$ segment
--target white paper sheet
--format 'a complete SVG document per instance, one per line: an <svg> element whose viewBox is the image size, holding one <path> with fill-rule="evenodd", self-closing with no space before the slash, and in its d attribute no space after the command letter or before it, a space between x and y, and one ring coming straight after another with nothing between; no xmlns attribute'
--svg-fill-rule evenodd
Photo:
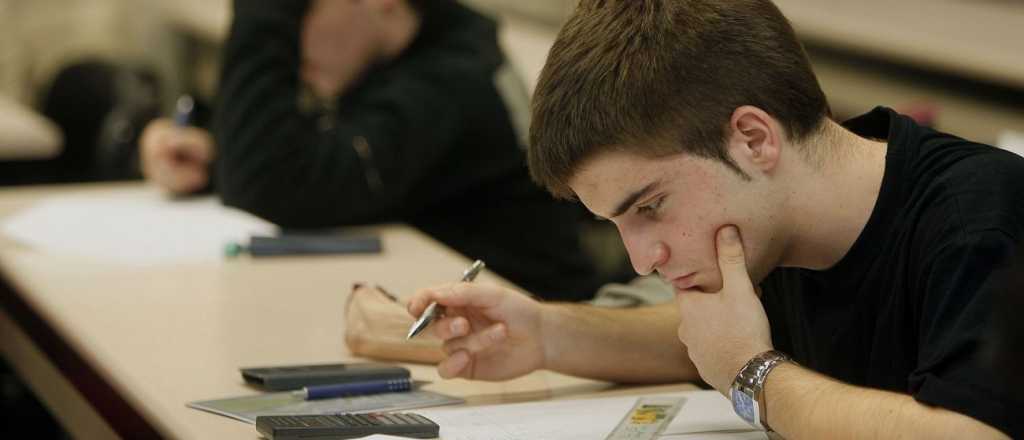
<svg viewBox="0 0 1024 440"><path fill-rule="evenodd" d="M458 408L421 409L415 411L441 425L441 439L446 440L474 440L478 439L501 440L597 440L604 439L615 427L638 399L631 397L553 401ZM683 393L661 394L657 396L679 396L688 398L679 414L666 429L662 438L676 440L701 438L720 439L767 439L763 432L756 431L734 414L730 403L716 391L698 391ZM388 437L371 437L383 439Z"/></svg>
<svg viewBox="0 0 1024 440"><path fill-rule="evenodd" d="M686 393L687 400L686 404L663 434L670 435L706 433L714 432L747 431L754 430L751 426L736 415L729 400L716 391L702 391Z"/></svg>
<svg viewBox="0 0 1024 440"><path fill-rule="evenodd" d="M222 206L212 197L181 200L173 200L153 187L138 190L118 192L112 195L78 195L47 198L7 219L2 226L2 232L13 239L47 253L80 256L121 264L139 266L178 262L222 262L226 243L246 240L253 234L273 234L278 229L273 224L238 210Z"/></svg>
<svg viewBox="0 0 1024 440"><path fill-rule="evenodd" d="M1006 130L1000 134L999 138L997 141L997 146L1022 156L1024 156L1024 133L1014 131L1010 130Z"/></svg>

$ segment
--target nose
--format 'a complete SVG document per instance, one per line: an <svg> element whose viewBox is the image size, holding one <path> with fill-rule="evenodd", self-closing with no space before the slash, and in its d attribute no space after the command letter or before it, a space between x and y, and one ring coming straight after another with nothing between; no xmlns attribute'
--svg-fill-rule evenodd
<svg viewBox="0 0 1024 440"><path fill-rule="evenodd" d="M663 242L655 240L645 240L636 237L630 238L623 234L623 240L628 254L635 271L642 276L649 275L659 267L666 263L669 258L669 249Z"/></svg>

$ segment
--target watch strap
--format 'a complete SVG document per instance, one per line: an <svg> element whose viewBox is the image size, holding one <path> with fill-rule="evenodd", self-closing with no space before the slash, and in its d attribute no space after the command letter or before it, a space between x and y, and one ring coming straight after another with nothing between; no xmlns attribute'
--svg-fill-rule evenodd
<svg viewBox="0 0 1024 440"><path fill-rule="evenodd" d="M786 362L792 362L791 358L782 352L775 350L770 350L759 354L750 360L738 373L730 389L730 397L735 411L745 420L753 425L761 427L767 431L772 431L767 422L767 412L765 400L764 385L768 375L776 366Z"/></svg>

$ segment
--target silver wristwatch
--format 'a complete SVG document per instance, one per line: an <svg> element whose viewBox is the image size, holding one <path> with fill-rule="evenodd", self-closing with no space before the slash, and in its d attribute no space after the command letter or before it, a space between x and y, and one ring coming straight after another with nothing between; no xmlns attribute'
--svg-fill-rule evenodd
<svg viewBox="0 0 1024 440"><path fill-rule="evenodd" d="M778 365L784 362L792 362L791 358L781 352L774 350L770 350L756 356L747 363L738 373L730 389L730 398L735 412L743 419L752 425L770 432L771 430L767 423L765 399L763 387L768 374Z"/></svg>

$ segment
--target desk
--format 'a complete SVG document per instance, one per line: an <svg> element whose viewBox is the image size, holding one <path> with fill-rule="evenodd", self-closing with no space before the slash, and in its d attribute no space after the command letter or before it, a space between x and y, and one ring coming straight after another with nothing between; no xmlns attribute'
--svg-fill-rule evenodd
<svg viewBox="0 0 1024 440"><path fill-rule="evenodd" d="M245 259L217 264L183 264L144 268L128 268L76 258L42 254L0 238L0 347L8 360L76 438L156 437L198 439L256 439L253 426L184 407L185 402L255 393L242 380L237 370L241 366L345 361L352 359L343 343L343 305L353 281L376 281L399 294L409 294L417 287L449 281L463 271L469 261L407 226L380 226L385 250L384 255L293 258L258 260ZM516 380L497 383L440 380L432 366L409 365L415 379L433 381L427 389L460 396L475 404L565 397L611 390L613 385L539 371ZM47 195L75 192L112 193L141 190L137 184L0 190L0 219ZM660 391L687 389L681 385L655 388ZM504 282L486 272L480 279ZM634 393L637 389L619 389L616 393Z"/></svg>
<svg viewBox="0 0 1024 440"><path fill-rule="evenodd" d="M997 86L1016 93L1024 93L1024 24L1024 6L1019 2L979 2L951 0L856 1L830 0L774 0L809 48L827 49L831 56L813 49L809 54L816 73L835 113L851 116L865 112L877 105L900 107L925 103L941 109L935 122L936 128L978 141L993 143L1003 130L1024 131L1024 105L1012 99L999 99L962 83L966 81L976 81ZM475 4L497 13L503 19L502 40L510 57L517 62L532 90L560 24L573 11L572 0L470 0ZM878 70L847 55L852 54L868 58L872 62L890 63L904 69L918 69L958 79L959 83L922 81L916 70L898 75L888 70Z"/></svg>
<svg viewBox="0 0 1024 440"><path fill-rule="evenodd" d="M838 0L774 0L792 22L800 38L809 45L811 61L834 110L841 114L852 115L864 112L876 105L901 106L927 103L940 109L934 124L938 128L976 141L994 143L1003 130L1024 131L1024 105L1013 99L996 99L963 81L978 81L999 86L1009 93L1024 93L1024 11L1024 5L1019 2L977 2L949 0L905 0L893 2L874 0L854 2ZM835 51L865 56L872 59L958 78L960 82L922 80L919 73L875 69L865 63L835 55ZM834 54L822 53L815 48L825 48Z"/></svg>
<svg viewBox="0 0 1024 440"><path fill-rule="evenodd" d="M792 23L803 40L864 53L905 63L1024 89L1024 26L1024 5L1018 2L940 0L905 0L895 1L873 0L852 1L838 0L773 0Z"/></svg>

